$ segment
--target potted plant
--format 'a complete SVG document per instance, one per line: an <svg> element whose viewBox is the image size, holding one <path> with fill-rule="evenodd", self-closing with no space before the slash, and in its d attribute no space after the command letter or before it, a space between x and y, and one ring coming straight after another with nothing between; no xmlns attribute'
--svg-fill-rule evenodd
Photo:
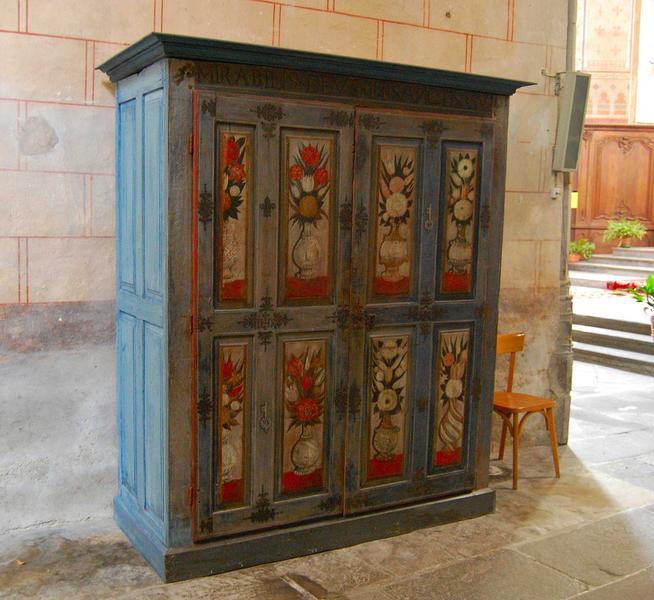
<svg viewBox="0 0 654 600"><path fill-rule="evenodd" d="M645 236L647 229L638 219L628 220L624 215L618 220L609 220L607 224L607 228L603 236L604 241L609 241L618 240L618 247L625 248L630 248L632 239L640 240Z"/></svg>
<svg viewBox="0 0 654 600"><path fill-rule="evenodd" d="M577 262L581 260L588 260L592 255L596 247L595 244L584 238L570 242L568 248L569 252L568 257L569 262Z"/></svg>
<svg viewBox="0 0 654 600"><path fill-rule="evenodd" d="M644 312L649 313L651 325L652 337L654 339L654 274L649 274L644 283L630 292L636 301L644 304Z"/></svg>

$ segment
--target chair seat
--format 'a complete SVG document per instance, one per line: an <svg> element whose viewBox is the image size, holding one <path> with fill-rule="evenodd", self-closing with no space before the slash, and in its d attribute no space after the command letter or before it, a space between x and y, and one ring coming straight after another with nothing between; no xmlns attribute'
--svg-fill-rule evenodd
<svg viewBox="0 0 654 600"><path fill-rule="evenodd" d="M555 407L555 401L551 399L521 393L505 392L500 392L494 393L494 408L507 412L524 412L539 411L545 409Z"/></svg>

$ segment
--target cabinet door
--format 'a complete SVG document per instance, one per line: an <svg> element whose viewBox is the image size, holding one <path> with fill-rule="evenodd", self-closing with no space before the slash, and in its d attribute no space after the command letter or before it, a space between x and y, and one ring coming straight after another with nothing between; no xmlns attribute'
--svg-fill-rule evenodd
<svg viewBox="0 0 654 600"><path fill-rule="evenodd" d="M196 538L200 538L270 527L342 513L343 448L349 340L339 310L349 302L350 227L353 130L353 113L337 107L199 91L196 95L198 224L197 231L197 375L198 405Z"/></svg>
<svg viewBox="0 0 654 600"><path fill-rule="evenodd" d="M486 278L480 265L479 220L484 145L480 134L481 121L359 110L356 119L354 196L356 200L353 241L351 370L346 467L346 512L356 512L472 488L474 475L475 407L480 394L477 384L481 362L478 353Z"/></svg>

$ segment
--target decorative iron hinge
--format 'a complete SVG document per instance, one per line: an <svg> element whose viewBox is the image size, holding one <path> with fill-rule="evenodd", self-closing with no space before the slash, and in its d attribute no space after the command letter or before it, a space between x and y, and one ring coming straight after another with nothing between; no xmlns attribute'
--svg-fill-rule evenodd
<svg viewBox="0 0 654 600"><path fill-rule="evenodd" d="M426 136L426 140L429 146L434 147L439 143L443 132L445 128L443 121L439 120L426 120L421 123L420 128Z"/></svg>
<svg viewBox="0 0 654 600"><path fill-rule="evenodd" d="M258 330L257 333L259 341L266 350L272 339L272 331L284 326L290 322L291 318L285 313L274 310L271 295L262 296L260 307L258 311L250 313L240 321L237 322L247 329Z"/></svg>
<svg viewBox="0 0 654 600"><path fill-rule="evenodd" d="M359 205L357 208L355 218L355 229L356 233L359 238L367 231L368 225L368 213L364 205Z"/></svg>
<svg viewBox="0 0 654 600"><path fill-rule="evenodd" d="M341 229L347 232L350 232L352 224L352 205L346 197L340 207L339 214L339 221Z"/></svg>
<svg viewBox="0 0 654 600"><path fill-rule="evenodd" d="M274 508L270 508L270 501L268 495L264 490L263 485L255 506L256 508L246 520L248 519L253 523L263 523L274 519L276 515L276 511Z"/></svg>
<svg viewBox="0 0 654 600"><path fill-rule="evenodd" d="M423 336L427 336L431 330L430 326L432 319L432 308L433 300L429 292L423 292L421 296L419 305L413 308L411 317L420 323L420 331Z"/></svg>
<svg viewBox="0 0 654 600"><path fill-rule="evenodd" d="M203 192L199 194L198 209L199 220L203 223L203 229L206 230L206 224L213 219L214 209L213 194L207 190L207 186L205 183Z"/></svg>
<svg viewBox="0 0 654 600"><path fill-rule="evenodd" d="M352 327L356 329L364 328L369 330L373 328L376 320L376 315L368 312L365 308L358 304L357 304L352 307L350 319L351 319Z"/></svg>
<svg viewBox="0 0 654 600"><path fill-rule="evenodd" d="M336 390L334 396L334 403L337 417L341 421L345 415L347 411L348 397L348 391L345 382L341 381L340 385Z"/></svg>
<svg viewBox="0 0 654 600"><path fill-rule="evenodd" d="M208 517L208 518L201 520L199 524L200 532L201 533L212 533L213 531L213 521L212 517Z"/></svg>
<svg viewBox="0 0 654 600"><path fill-rule="evenodd" d="M348 401L348 405L350 413L354 418L359 413L361 404L361 393L356 381L357 380L353 380L350 386Z"/></svg>
<svg viewBox="0 0 654 600"><path fill-rule="evenodd" d="M350 320L350 310L349 305L346 305L338 305L337 309L330 315L327 317L330 321L336 324L337 328L343 329L349 326Z"/></svg>
<svg viewBox="0 0 654 600"><path fill-rule="evenodd" d="M197 331L201 333L206 330L211 331L213 326L213 321L211 316L205 317L199 316L197 322Z"/></svg>
<svg viewBox="0 0 654 600"><path fill-rule="evenodd" d="M490 207L487 203L483 203L481 207L480 214L480 225L483 231L486 232L490 229L491 214Z"/></svg>
<svg viewBox="0 0 654 600"><path fill-rule="evenodd" d="M326 498L320 502L319 506L319 510L326 512L332 512L341 505L342 501L342 496L339 494L335 494Z"/></svg>
<svg viewBox="0 0 654 600"><path fill-rule="evenodd" d="M216 98L210 100L204 99L202 103L202 114L208 113L215 117L216 113Z"/></svg>
<svg viewBox="0 0 654 600"><path fill-rule="evenodd" d="M353 112L349 112L344 110L331 110L323 119L333 126L344 127L353 125L355 116Z"/></svg>
<svg viewBox="0 0 654 600"><path fill-rule="evenodd" d="M265 217L268 218L272 215L272 211L276 209L276 204L272 202L269 196L265 196L264 202L260 203L259 207L262 211Z"/></svg>
<svg viewBox="0 0 654 600"><path fill-rule="evenodd" d="M211 397L205 385L202 390L198 397L197 410L198 416L201 423L204 427L210 418L212 413L212 408Z"/></svg>
<svg viewBox="0 0 654 600"><path fill-rule="evenodd" d="M262 120L263 137L270 138L275 135L276 122L281 120L286 114L280 106L270 103L265 103L257 106L256 109L252 109L252 112L256 112L258 118Z"/></svg>
<svg viewBox="0 0 654 600"><path fill-rule="evenodd" d="M359 124L368 130L377 129L385 123L381 118L375 115L371 114L364 114L359 116Z"/></svg>

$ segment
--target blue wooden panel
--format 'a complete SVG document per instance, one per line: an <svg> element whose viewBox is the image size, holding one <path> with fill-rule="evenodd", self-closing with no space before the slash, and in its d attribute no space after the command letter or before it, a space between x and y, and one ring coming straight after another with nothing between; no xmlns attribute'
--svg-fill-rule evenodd
<svg viewBox="0 0 654 600"><path fill-rule="evenodd" d="M162 330L146 323L144 327L144 411L144 423L143 427L144 437L145 479L145 508L159 518L163 520L164 502L164 484L165 480L164 465L164 459L166 451L164 443L166 439L165 430L164 395L164 346Z"/></svg>
<svg viewBox="0 0 654 600"><path fill-rule="evenodd" d="M136 289L136 229L135 216L136 184L137 172L134 167L136 158L137 135L136 126L136 100L132 99L119 105L118 110L118 135L117 156L118 174L117 231L118 271L118 284L120 288L134 293Z"/></svg>
<svg viewBox="0 0 654 600"><path fill-rule="evenodd" d="M136 410L138 389L137 382L137 376L140 365L135 363L138 353L138 321L132 316L119 312L117 327L118 375L118 429L121 442L121 447L119 465L119 483L137 496L137 470L136 439L137 431Z"/></svg>
<svg viewBox="0 0 654 600"><path fill-rule="evenodd" d="M143 211L144 225L143 229L144 241L144 288L145 296L161 300L162 295L163 257L162 253L163 221L163 213L164 167L163 160L164 146L163 95L160 89L143 96Z"/></svg>

